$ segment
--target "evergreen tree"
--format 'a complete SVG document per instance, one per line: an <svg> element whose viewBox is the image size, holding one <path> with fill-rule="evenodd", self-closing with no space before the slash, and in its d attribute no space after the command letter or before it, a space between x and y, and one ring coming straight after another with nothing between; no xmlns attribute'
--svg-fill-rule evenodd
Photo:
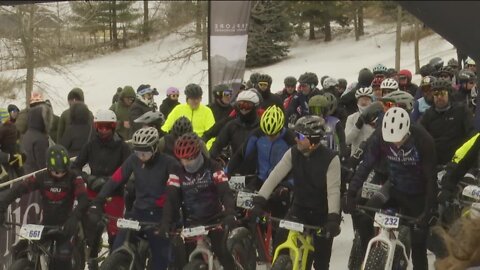
<svg viewBox="0 0 480 270"><path fill-rule="evenodd" d="M246 64L247 67L261 66L270 64L278 61L287 55L289 48L288 42L291 38L293 29L290 24L287 14L288 3L284 1L256 1L252 6L249 29Z"/></svg>

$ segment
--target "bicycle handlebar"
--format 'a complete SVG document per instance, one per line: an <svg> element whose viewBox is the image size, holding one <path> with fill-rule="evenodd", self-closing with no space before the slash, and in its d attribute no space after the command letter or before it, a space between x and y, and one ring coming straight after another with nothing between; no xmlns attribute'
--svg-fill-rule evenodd
<svg viewBox="0 0 480 270"><path fill-rule="evenodd" d="M316 226L312 225L304 224L300 222L291 220L282 219L270 216L266 217L270 220L277 222L286 221L298 223L303 225L304 228L310 230L321 231L325 228L324 227Z"/></svg>
<svg viewBox="0 0 480 270"><path fill-rule="evenodd" d="M357 209L363 210L380 213L386 215L398 217L406 220L409 222L414 222L418 219L417 218L397 213L392 213L386 210L378 208L371 207L359 205L358 204Z"/></svg>

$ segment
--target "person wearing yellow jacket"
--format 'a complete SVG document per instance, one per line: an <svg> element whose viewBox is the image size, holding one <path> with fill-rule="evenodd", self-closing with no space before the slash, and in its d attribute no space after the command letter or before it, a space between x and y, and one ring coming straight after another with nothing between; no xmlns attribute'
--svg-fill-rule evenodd
<svg viewBox="0 0 480 270"><path fill-rule="evenodd" d="M184 92L186 96L186 104L181 104L176 106L171 112L168 116L164 124L161 129L165 132L169 132L171 129L175 121L182 116L186 117L192 122L193 130L196 134L200 137L215 124L215 119L212 112L210 108L204 105L200 104L202 99L203 92L201 87L196 84L190 84L186 86L186 87Z"/></svg>

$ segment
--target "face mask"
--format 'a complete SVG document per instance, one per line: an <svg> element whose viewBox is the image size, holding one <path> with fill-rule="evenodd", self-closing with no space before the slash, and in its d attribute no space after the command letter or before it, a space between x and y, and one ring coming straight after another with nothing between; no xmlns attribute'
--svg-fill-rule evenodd
<svg viewBox="0 0 480 270"><path fill-rule="evenodd" d="M361 114L368 106L369 105L363 106L357 104L358 109Z"/></svg>
<svg viewBox="0 0 480 270"><path fill-rule="evenodd" d="M204 159L202 153L198 153L200 154L194 159L188 162L188 164L184 164L184 166L185 170L189 173L194 173L198 171L203 164L204 163Z"/></svg>

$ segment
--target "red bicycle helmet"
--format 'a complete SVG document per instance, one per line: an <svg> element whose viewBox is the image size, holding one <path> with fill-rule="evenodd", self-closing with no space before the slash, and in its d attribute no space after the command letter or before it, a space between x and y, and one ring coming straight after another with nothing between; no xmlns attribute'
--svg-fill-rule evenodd
<svg viewBox="0 0 480 270"><path fill-rule="evenodd" d="M179 159L193 159L197 157L200 151L200 141L201 139L194 133L186 133L181 136L176 140L174 148L174 152L175 156Z"/></svg>

